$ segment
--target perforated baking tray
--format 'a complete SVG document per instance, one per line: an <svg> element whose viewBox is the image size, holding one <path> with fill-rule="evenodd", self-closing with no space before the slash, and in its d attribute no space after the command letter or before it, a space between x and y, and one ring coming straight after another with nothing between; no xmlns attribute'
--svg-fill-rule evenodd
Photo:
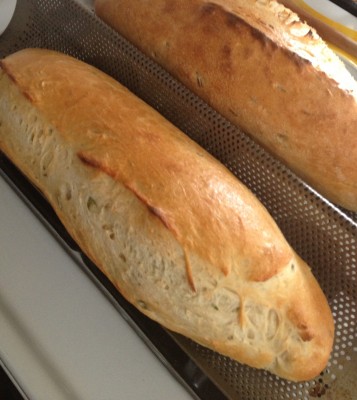
<svg viewBox="0 0 357 400"><path fill-rule="evenodd" d="M80 265L87 270L141 336L168 367L190 390L193 395L203 399L229 398L243 400L284 399L357 399L357 257L356 250L357 228L357 215L337 207L328 202L254 142L245 134L228 122L174 79L165 71L99 20L93 13L91 0L18 0L14 16L8 28L0 38L0 57L26 47L40 47L58 50L76 57L96 66L114 77L155 108L220 160L255 193L268 209L293 247L308 262L326 295L333 312L336 325L336 337L332 354L327 367L317 379L302 383L293 383L276 377L267 372L249 368L200 346L181 336L169 332L143 316L121 298L110 284L84 256L66 234L48 205L5 157L1 155L0 166L2 173L27 200L35 211L74 255Z"/></svg>

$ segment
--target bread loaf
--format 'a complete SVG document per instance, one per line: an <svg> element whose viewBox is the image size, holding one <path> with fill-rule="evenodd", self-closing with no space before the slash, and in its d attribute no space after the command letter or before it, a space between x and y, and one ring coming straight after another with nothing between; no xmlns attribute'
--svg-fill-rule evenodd
<svg viewBox="0 0 357 400"><path fill-rule="evenodd" d="M277 2L266 0L157 0L153 2L144 0L95 0L96 13L105 21L145 53L154 59L188 87L234 124L239 126L328 199L351 210L357 211L357 84L339 59L327 46L312 28L299 20L298 16Z"/></svg>
<svg viewBox="0 0 357 400"><path fill-rule="evenodd" d="M332 347L334 328L332 315L325 297L307 265L295 254L266 210L250 191L221 164L156 112L111 78L93 67L63 54L42 49L26 49L9 56L0 62L0 148L28 177L43 193L77 243L129 301L145 314L169 329L180 333L214 350L254 367L263 368L290 380L304 380L314 377L325 367Z"/></svg>

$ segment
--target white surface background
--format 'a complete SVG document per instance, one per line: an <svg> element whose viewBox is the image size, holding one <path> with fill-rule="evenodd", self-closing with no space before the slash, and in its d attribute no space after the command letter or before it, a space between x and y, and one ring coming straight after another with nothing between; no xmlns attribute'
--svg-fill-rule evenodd
<svg viewBox="0 0 357 400"><path fill-rule="evenodd" d="M17 1L15 0L0 0L0 35L1 35L8 25L13 15Z"/></svg>
<svg viewBox="0 0 357 400"><path fill-rule="evenodd" d="M357 30L357 18L354 17L346 11L335 4L328 0L304 0L306 4L307 4L321 14L335 21L352 29Z"/></svg>

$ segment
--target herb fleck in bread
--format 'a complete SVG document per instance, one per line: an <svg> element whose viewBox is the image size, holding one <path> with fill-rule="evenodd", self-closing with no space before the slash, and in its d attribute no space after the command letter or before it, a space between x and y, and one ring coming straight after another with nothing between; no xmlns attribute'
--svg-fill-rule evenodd
<svg viewBox="0 0 357 400"><path fill-rule="evenodd" d="M1 60L0 79L0 148L44 194L73 238L127 299L145 314L169 329L180 333L208 347L254 367L263 368L290 380L304 380L316 376L325 367L332 347L334 328L331 312L325 297L307 265L295 254L264 207L226 168L156 112L107 75L71 57L47 50L26 49Z"/></svg>
<svg viewBox="0 0 357 400"><path fill-rule="evenodd" d="M327 198L349 209L357 211L357 84L336 55L332 52L311 27L300 21L297 15L275 1L265 0L157 0L153 2L145 0L95 0L96 13L105 21L144 52L155 60L228 119L242 128Z"/></svg>

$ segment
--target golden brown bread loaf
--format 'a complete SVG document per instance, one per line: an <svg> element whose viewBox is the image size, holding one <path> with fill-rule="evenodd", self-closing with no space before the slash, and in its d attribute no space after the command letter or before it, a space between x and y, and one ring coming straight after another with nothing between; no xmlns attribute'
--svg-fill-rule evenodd
<svg viewBox="0 0 357 400"><path fill-rule="evenodd" d="M26 49L1 60L0 79L0 148L29 178L44 194L73 238L127 299L145 314L165 326L215 350L254 367L266 369L291 380L302 380L314 377L325 367L332 347L334 328L332 316L326 299L308 267L293 251L268 213L252 193L221 164L156 112L107 75L71 57L47 50Z"/></svg>
<svg viewBox="0 0 357 400"><path fill-rule="evenodd" d="M337 57L308 25L302 23L296 15L277 2L266 0L157 0L153 2L144 0L95 0L96 13L105 21L144 52L160 64L229 120L242 128L327 198L349 209L357 211L357 84Z"/></svg>

